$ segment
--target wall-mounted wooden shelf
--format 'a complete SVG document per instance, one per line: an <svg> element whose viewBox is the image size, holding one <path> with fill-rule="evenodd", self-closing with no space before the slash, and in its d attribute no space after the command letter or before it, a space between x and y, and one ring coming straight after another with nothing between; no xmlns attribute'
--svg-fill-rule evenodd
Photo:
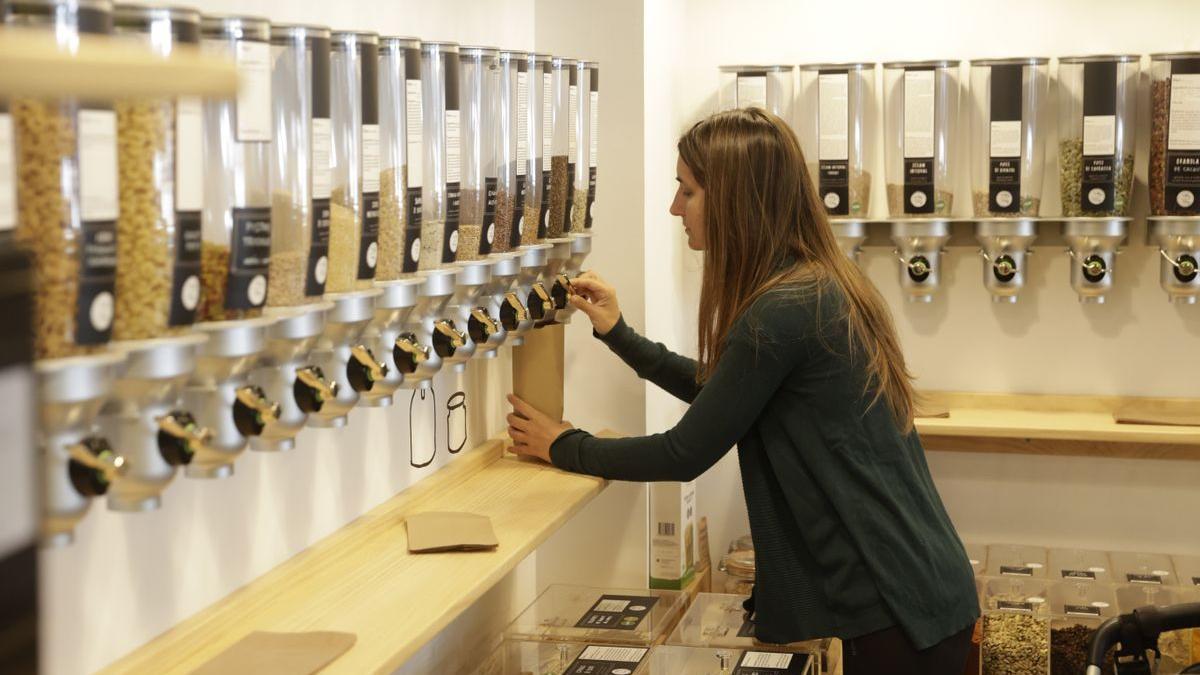
<svg viewBox="0 0 1200 675"><path fill-rule="evenodd" d="M917 418L916 425L927 450L1111 457L1200 460L1200 427L1175 424L1132 424L1116 422L1114 415L1120 411L1135 411L1149 417L1192 415L1200 414L1200 400L1050 395L1016 395L942 392L925 392L924 411L949 411L949 417Z"/></svg>
<svg viewBox="0 0 1200 675"><path fill-rule="evenodd" d="M429 477L106 668L104 673L168 675L189 673L252 631L345 631L358 636L353 648L321 672L325 674L391 673L501 579L607 485L601 479L565 473L546 465L504 455L506 443L495 439L467 453ZM407 550L406 515L429 511L463 511L490 516L501 546L493 552L410 554Z"/></svg>

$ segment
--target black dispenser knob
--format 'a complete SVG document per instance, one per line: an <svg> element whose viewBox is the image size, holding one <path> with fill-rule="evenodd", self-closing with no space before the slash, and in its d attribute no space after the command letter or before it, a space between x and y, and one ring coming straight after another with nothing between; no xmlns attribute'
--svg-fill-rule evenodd
<svg viewBox="0 0 1200 675"><path fill-rule="evenodd" d="M529 314L525 307L521 302L518 296L514 291L506 293L499 312L501 325L508 331L515 331L521 322L528 320Z"/></svg>
<svg viewBox="0 0 1200 675"><path fill-rule="evenodd" d="M198 446L206 442L212 436L211 431L199 426L193 416L186 411L174 410L159 418L158 423L159 428L157 440L161 456L171 466L186 466L191 462Z"/></svg>
<svg viewBox="0 0 1200 675"><path fill-rule="evenodd" d="M261 387L251 385L242 387L237 390L233 410L233 415L235 426L242 435L248 437L260 435L267 425L274 422L279 418L279 405L270 401Z"/></svg>
<svg viewBox="0 0 1200 675"><path fill-rule="evenodd" d="M88 497L97 497L105 494L114 478L124 473L125 460L115 453L106 439L94 436L85 438L68 448L70 459L68 463L68 473L70 481L79 494Z"/></svg>
<svg viewBox="0 0 1200 675"><path fill-rule="evenodd" d="M393 359L400 372L407 375L415 372L429 357L429 348L419 344L416 337L412 332L401 333L396 339L393 348Z"/></svg>
<svg viewBox="0 0 1200 675"><path fill-rule="evenodd" d="M480 344L484 344L494 335L500 331L495 320L482 307L477 307L471 311L468 321L468 334L475 343Z"/></svg>
<svg viewBox="0 0 1200 675"><path fill-rule="evenodd" d="M376 360L371 350L363 345L357 345L351 348L351 355L346 367L347 378L354 390L360 393L370 391L376 382L385 378L387 373L387 367Z"/></svg>
<svg viewBox="0 0 1200 675"><path fill-rule="evenodd" d="M930 277L932 270L932 266L929 260L925 257L921 255L915 255L908 262L908 276L915 282L920 283L925 281Z"/></svg>
<svg viewBox="0 0 1200 675"><path fill-rule="evenodd" d="M528 297L527 306L529 314L534 320L539 322L544 320L545 318L554 308L553 301L541 282L537 282L532 286Z"/></svg>
<svg viewBox="0 0 1200 675"><path fill-rule="evenodd" d="M316 366L308 366L297 370L296 378L293 384L293 395L299 408L304 412L309 414L319 412L326 402L335 398L339 390L338 382L327 380L322 370Z"/></svg>
<svg viewBox="0 0 1200 675"><path fill-rule="evenodd" d="M997 280L1005 284L1015 278L1018 269L1016 262L1011 256L1005 254L998 257L993 264L993 272Z"/></svg>
<svg viewBox="0 0 1200 675"><path fill-rule="evenodd" d="M457 329L452 320L443 319L434 322L432 338L434 350L442 359L453 357L457 350L465 345L466 341L465 335Z"/></svg>

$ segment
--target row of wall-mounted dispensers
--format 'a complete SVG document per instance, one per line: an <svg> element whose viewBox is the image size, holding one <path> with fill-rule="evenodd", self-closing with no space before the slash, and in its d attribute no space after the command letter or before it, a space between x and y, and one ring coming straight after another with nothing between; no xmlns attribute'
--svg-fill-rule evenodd
<svg viewBox="0 0 1200 675"><path fill-rule="evenodd" d="M260 451L288 451L303 427L343 427L353 406L388 406L399 389L425 388L442 368L461 373L470 358L493 358L502 344L521 345L527 332L543 324L568 322L570 282L591 250L591 233L581 233L470 262L456 264L357 292L326 295L322 303L283 309L256 319L196 324L187 335L134 342L114 342L105 354L39 362L35 367L39 388L39 440L42 452L43 545L57 545L72 542L74 529L95 497L105 496L109 509L134 513L159 508L163 492L179 470L196 479L232 476L234 462L247 446Z"/></svg>
<svg viewBox="0 0 1200 675"><path fill-rule="evenodd" d="M1070 281L1083 303L1102 303L1113 287L1116 257L1127 240L1132 219L1127 217L1081 217L1056 219L1006 218L965 220L924 218L877 221L836 219L830 220L843 252L856 260L864 245L893 245L899 260L899 281L910 302L931 302L940 283L942 256L957 231L974 226L974 242L983 261L983 282L996 302L1016 302L1027 279L1027 259L1036 240L1049 244L1061 242L1072 259ZM1200 217L1149 216L1147 242L1160 252L1160 284L1171 302L1195 305L1200 295Z"/></svg>

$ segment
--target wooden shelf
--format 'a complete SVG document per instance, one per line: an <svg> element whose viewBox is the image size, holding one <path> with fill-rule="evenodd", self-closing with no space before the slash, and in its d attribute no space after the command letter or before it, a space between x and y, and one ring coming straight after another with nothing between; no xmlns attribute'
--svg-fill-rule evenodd
<svg viewBox="0 0 1200 675"><path fill-rule="evenodd" d="M1200 426L1177 426L1162 424L1128 424L1115 422L1114 412L1133 406L1142 411L1182 414L1200 412L1200 400L1048 395L1019 395L935 392L925 392L924 409L930 411L949 411L949 418L917 418L916 425L926 448L930 450L1200 460Z"/></svg>
<svg viewBox="0 0 1200 675"><path fill-rule="evenodd" d="M501 579L607 485L600 479L562 472L550 466L505 455L506 443L494 439L475 449L272 570L109 666L103 673L187 674L252 631L343 631L357 634L356 646L325 669L322 674L391 673ZM465 511L490 516L501 546L494 552L411 554L407 551L406 515L425 511Z"/></svg>

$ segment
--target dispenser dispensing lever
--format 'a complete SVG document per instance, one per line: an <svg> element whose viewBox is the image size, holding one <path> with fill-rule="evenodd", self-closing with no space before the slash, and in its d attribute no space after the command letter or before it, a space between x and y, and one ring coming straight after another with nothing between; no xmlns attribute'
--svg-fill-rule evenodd
<svg viewBox="0 0 1200 675"><path fill-rule="evenodd" d="M163 458L172 466L182 466L190 463L198 446L204 446L212 437L212 431L198 425L194 417L188 412L175 410L158 418L158 445Z"/></svg>
<svg viewBox="0 0 1200 675"><path fill-rule="evenodd" d="M386 365L376 360L370 349L363 345L357 345L351 348L351 358L347 365L349 381L354 389L360 392L369 391L373 388L375 383L385 378L387 374L387 369Z"/></svg>
<svg viewBox="0 0 1200 675"><path fill-rule="evenodd" d="M307 366L296 371L296 379L294 387L294 394L304 410L309 413L319 411L325 402L336 399L339 389L338 382L327 380L322 370L316 366Z"/></svg>
<svg viewBox="0 0 1200 675"><path fill-rule="evenodd" d="M280 406L267 398L265 393L259 386L242 386L236 391L234 405L234 421L239 433L247 437L260 435L266 426L278 420L280 412Z"/></svg>

